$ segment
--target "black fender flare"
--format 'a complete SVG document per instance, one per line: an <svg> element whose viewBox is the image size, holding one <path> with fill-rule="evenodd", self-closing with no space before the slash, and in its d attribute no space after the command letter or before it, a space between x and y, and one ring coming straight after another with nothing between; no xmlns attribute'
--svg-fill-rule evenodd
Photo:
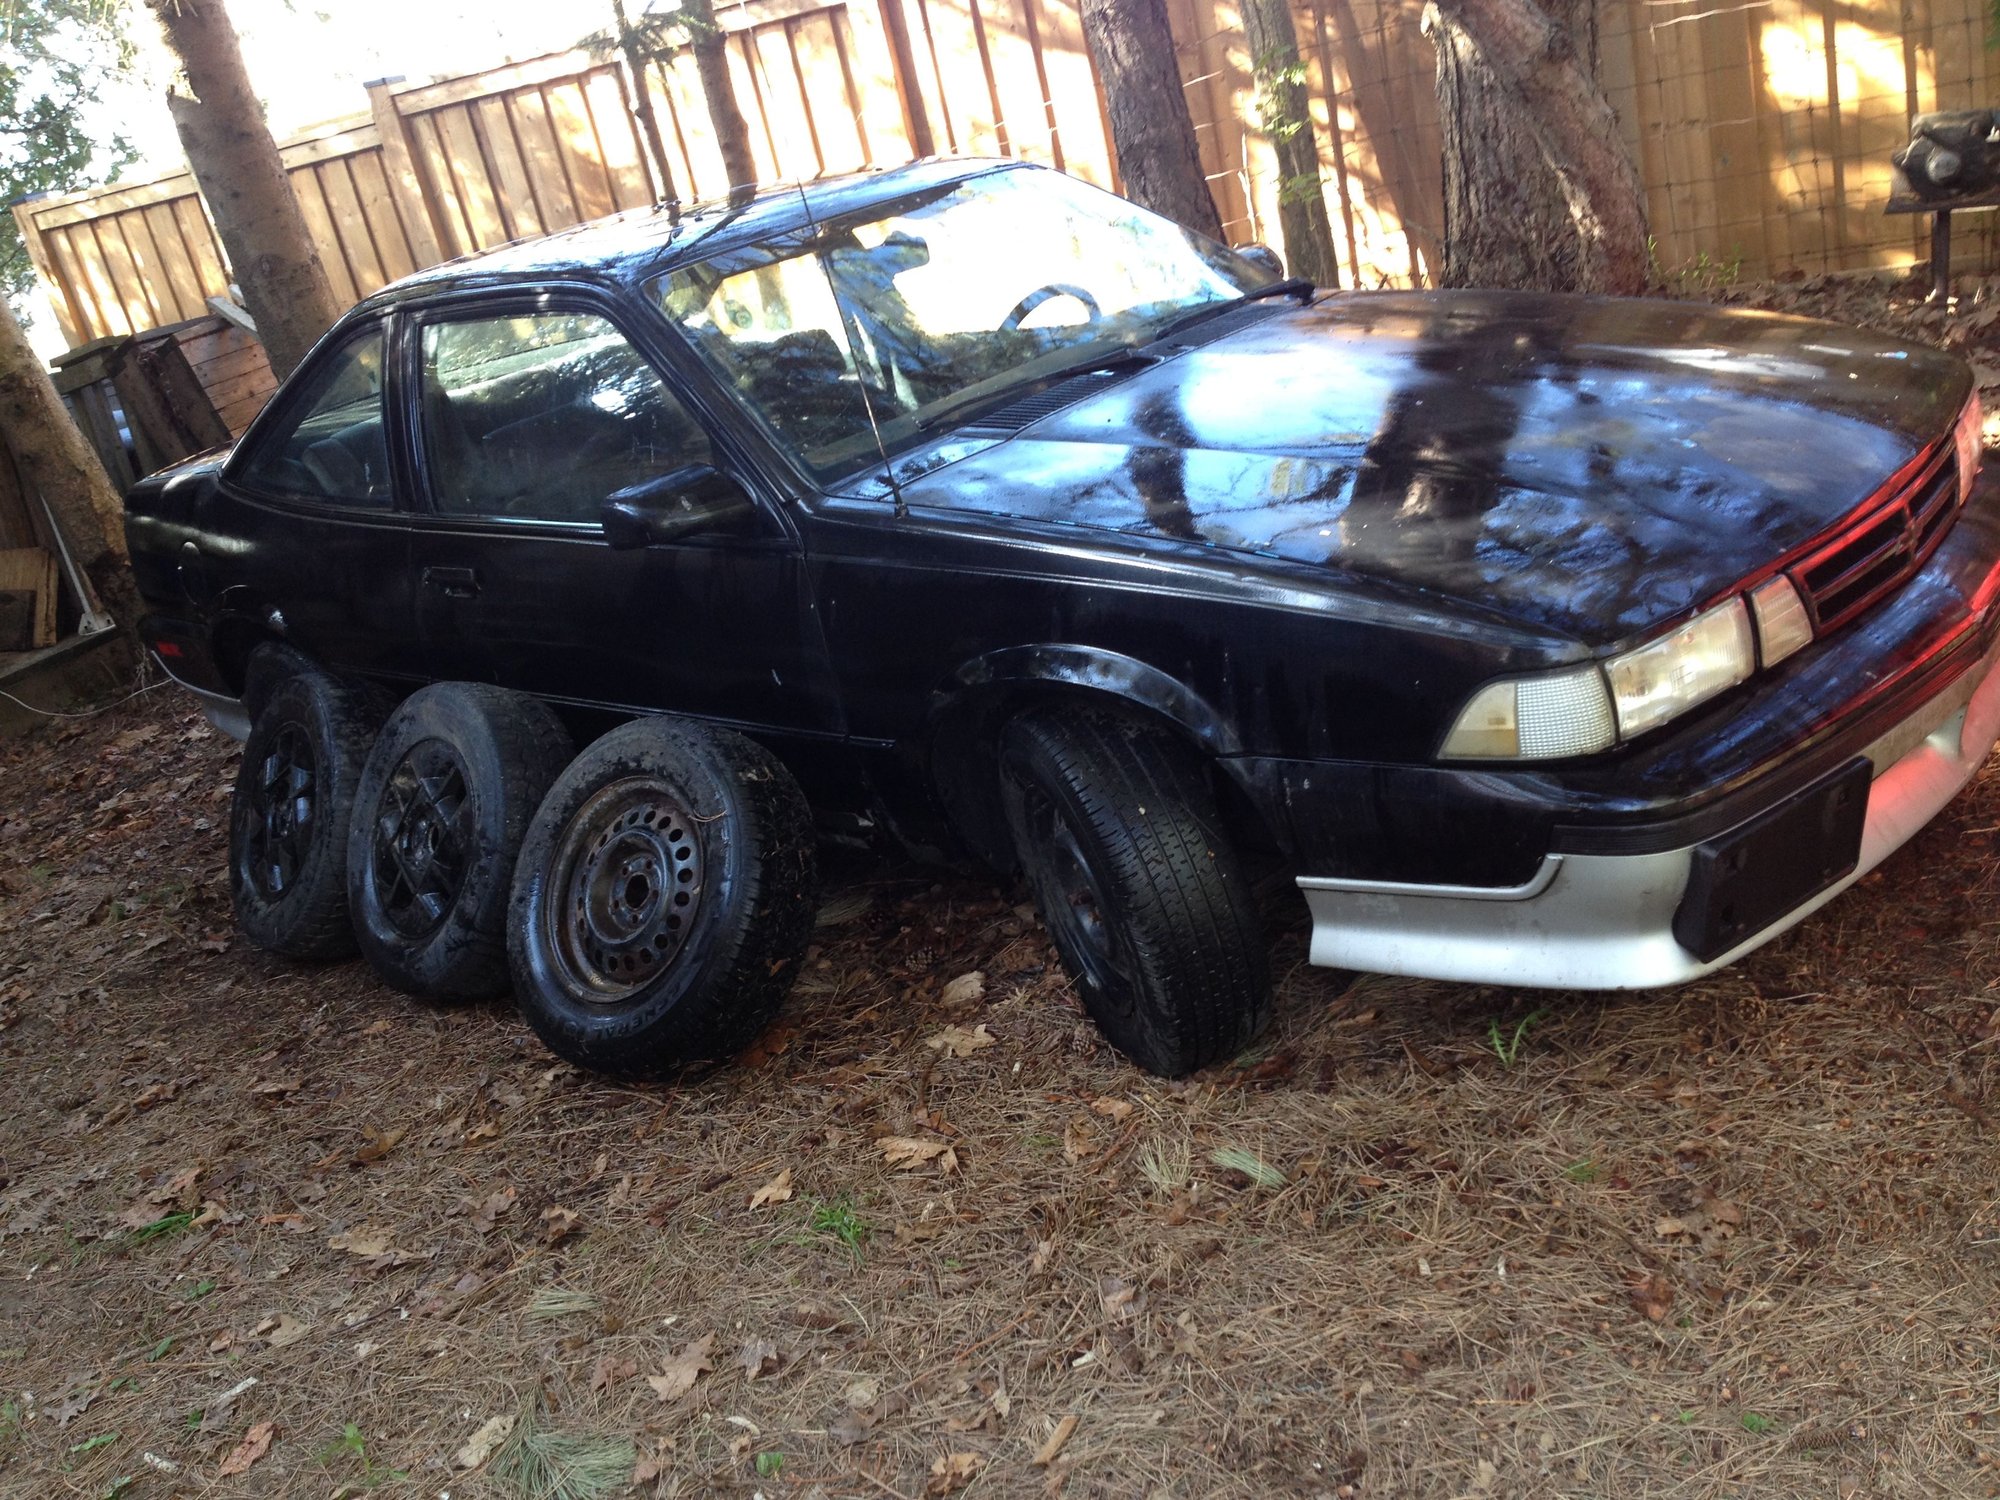
<svg viewBox="0 0 2000 1500"><path fill-rule="evenodd" d="M1004 871L1013 865L1012 845L997 803L997 736L1000 722L1029 702L1067 695L1121 705L1148 719L1164 723L1211 758L1242 753L1234 725L1197 692L1161 668L1122 653L1082 644L1057 643L1000 648L963 662L933 694L926 738L931 784L956 832L985 863Z"/></svg>

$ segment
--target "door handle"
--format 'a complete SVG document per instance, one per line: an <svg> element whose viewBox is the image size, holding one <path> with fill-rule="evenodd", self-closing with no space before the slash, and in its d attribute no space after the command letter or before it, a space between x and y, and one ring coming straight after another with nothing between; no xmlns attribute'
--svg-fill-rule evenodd
<svg viewBox="0 0 2000 1500"><path fill-rule="evenodd" d="M421 579L424 586L435 589L450 598L473 598L479 593L479 583L475 570L468 567L450 567L428 566L422 569Z"/></svg>

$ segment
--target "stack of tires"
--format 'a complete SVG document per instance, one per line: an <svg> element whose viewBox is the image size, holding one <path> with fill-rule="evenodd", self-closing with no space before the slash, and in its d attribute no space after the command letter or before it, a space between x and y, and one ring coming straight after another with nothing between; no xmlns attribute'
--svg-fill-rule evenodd
<svg viewBox="0 0 2000 1500"><path fill-rule="evenodd" d="M370 695L270 646L253 659L247 696L254 717L235 791L230 832L230 878L239 926L255 944L292 958L331 959L358 952L393 987L442 1002L516 995L530 1024L554 1052L582 1066L623 1077L657 1077L691 1061L731 1056L756 1036L781 1007L812 930L817 888L811 815L795 781L770 753L735 733L665 716L627 722L578 751L559 719L540 701L484 684L441 683L419 690L386 715Z"/></svg>

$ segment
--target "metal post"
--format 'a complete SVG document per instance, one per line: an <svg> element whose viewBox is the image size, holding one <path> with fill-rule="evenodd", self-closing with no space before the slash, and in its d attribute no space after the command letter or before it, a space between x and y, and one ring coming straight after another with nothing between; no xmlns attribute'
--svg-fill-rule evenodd
<svg viewBox="0 0 2000 1500"><path fill-rule="evenodd" d="M1931 239L1931 265L1933 273L1933 289L1927 301L1936 305L1948 305L1951 293L1951 209L1943 208L1934 212Z"/></svg>

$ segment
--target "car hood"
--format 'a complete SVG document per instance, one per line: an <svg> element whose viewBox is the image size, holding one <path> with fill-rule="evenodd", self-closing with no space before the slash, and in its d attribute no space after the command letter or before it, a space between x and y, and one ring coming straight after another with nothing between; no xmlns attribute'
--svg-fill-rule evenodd
<svg viewBox="0 0 2000 1500"><path fill-rule="evenodd" d="M1971 387L1969 370L1953 356L1829 323L1673 302L1471 292L1332 295L1300 309L1224 314L1242 325L1029 424L1012 437L903 484L907 501L1187 540L1380 578L1600 647L1629 638L1691 609L1835 523L1949 426Z"/></svg>

